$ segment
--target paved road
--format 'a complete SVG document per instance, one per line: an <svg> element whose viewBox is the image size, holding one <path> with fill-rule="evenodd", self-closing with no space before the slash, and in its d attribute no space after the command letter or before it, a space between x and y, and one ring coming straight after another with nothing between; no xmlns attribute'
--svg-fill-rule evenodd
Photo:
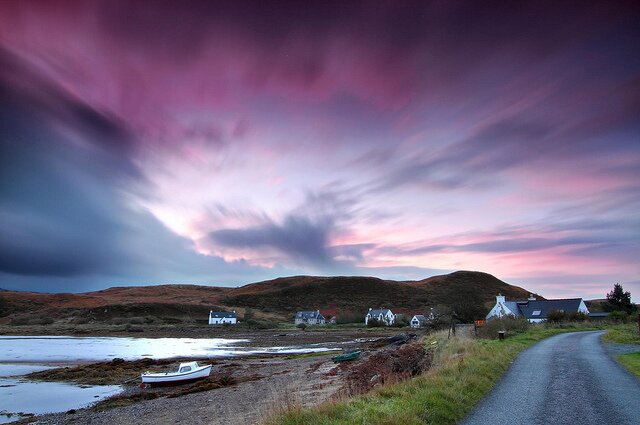
<svg viewBox="0 0 640 425"><path fill-rule="evenodd" d="M599 339L602 332L593 332L578 332L558 335L541 342L521 353L504 376L485 399L463 420L462 425L525 425L560 424L601 425L609 424L624 425L640 425L640 381L615 362L606 352Z"/></svg>

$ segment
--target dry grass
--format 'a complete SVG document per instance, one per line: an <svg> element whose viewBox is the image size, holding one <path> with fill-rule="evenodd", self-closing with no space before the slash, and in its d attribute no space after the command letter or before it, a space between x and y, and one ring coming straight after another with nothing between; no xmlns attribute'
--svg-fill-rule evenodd
<svg viewBox="0 0 640 425"><path fill-rule="evenodd" d="M435 350L432 369L413 379L393 385L382 386L364 395L323 404L313 409L296 409L266 421L271 425L288 425L319 424L327 425L348 424L428 424L441 425L454 424L463 418L491 388L508 368L519 352L544 338L564 331L560 329L542 329L538 328L512 337L504 341L492 340L478 340L457 337L448 339L446 331L431 335L424 343Z"/></svg>

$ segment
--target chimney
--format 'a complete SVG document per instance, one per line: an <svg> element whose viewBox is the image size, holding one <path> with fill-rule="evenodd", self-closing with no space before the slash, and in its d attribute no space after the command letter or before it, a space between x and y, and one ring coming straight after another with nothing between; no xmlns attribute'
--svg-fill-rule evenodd
<svg viewBox="0 0 640 425"><path fill-rule="evenodd" d="M529 294L529 296L528 300L531 301L535 301L536 299L537 298L532 295L534 294Z"/></svg>
<svg viewBox="0 0 640 425"><path fill-rule="evenodd" d="M505 296L499 293L496 297L496 302L499 303L504 303L506 301Z"/></svg>

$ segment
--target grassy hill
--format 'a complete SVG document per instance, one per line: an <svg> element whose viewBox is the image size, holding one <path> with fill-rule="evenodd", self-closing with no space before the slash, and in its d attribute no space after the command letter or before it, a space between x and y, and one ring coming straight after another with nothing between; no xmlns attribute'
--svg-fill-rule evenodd
<svg viewBox="0 0 640 425"><path fill-rule="evenodd" d="M469 271L459 271L450 274L432 277L418 281L400 281L384 280L373 277L349 277L343 276L329 277L299 276L287 277L230 288L189 285L167 285L112 288L100 291L75 294L51 294L10 291L4 291L0 293L5 309L10 315L3 322L19 316L37 315L56 319L72 317L97 321L107 321L122 317L169 318L205 318L210 309L235 309L241 314L250 307L258 317L287 320L299 309L319 309L326 314L349 313L364 315L369 307L387 307L398 313L414 314L435 306L445 305L470 318L481 317L494 302L496 294L501 293L512 299L526 298L529 294L525 289L508 284L489 274Z"/></svg>

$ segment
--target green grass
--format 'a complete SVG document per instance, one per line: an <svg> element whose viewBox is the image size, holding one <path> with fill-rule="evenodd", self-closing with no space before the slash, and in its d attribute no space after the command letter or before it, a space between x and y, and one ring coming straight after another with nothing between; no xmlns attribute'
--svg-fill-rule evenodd
<svg viewBox="0 0 640 425"><path fill-rule="evenodd" d="M629 323L625 324L613 325L607 328L607 332L603 335L602 339L607 342L621 343L630 344L640 344L640 335L638 332L638 323Z"/></svg>
<svg viewBox="0 0 640 425"><path fill-rule="evenodd" d="M454 424L464 417L485 395L508 368L518 354L523 350L544 338L573 329L544 329L538 328L509 338L505 341L491 340L456 339L446 340L446 333L431 337L425 344L437 347L434 359L434 367L427 373L411 380L379 388L366 395L355 397L342 401L323 404L313 409L296 409L290 410L270 419L267 424L282 425L321 424L331 425L336 424L436 424L441 425Z"/></svg>
<svg viewBox="0 0 640 425"><path fill-rule="evenodd" d="M635 353L624 354L617 357L617 360L626 368L631 372L640 378L640 352Z"/></svg>

